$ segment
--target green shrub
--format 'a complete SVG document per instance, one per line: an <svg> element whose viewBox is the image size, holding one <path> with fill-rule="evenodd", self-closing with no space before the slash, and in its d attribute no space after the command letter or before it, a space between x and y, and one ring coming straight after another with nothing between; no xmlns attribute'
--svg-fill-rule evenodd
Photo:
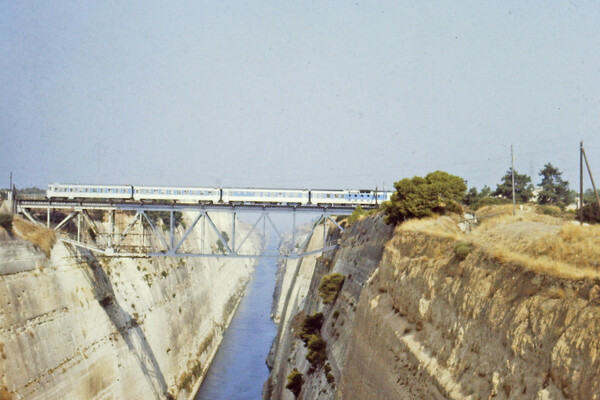
<svg viewBox="0 0 600 400"><path fill-rule="evenodd" d="M342 286L345 278L344 276L338 273L333 274L324 276L319 286L319 294L322 299L324 304L329 304L335 302L335 301Z"/></svg>
<svg viewBox="0 0 600 400"><path fill-rule="evenodd" d="M304 384L303 374L294 368L287 377L287 383L285 388L289 390L293 393L295 397L299 397L298 396L302 388L303 382Z"/></svg>
<svg viewBox="0 0 600 400"><path fill-rule="evenodd" d="M308 345L307 343L308 353L305 358L309 361L313 370L317 368L324 363L327 359L326 347L326 343L323 339L320 334L315 335L309 335Z"/></svg>
<svg viewBox="0 0 600 400"><path fill-rule="evenodd" d="M324 321L324 315L320 312L306 317L302 323L299 333L300 338L302 339L305 344L307 344L311 336L319 334Z"/></svg>
<svg viewBox="0 0 600 400"><path fill-rule="evenodd" d="M0 214L0 226L1 226L6 229L8 233L12 232L13 218L12 214L7 214L4 213Z"/></svg>
<svg viewBox="0 0 600 400"><path fill-rule="evenodd" d="M583 219L585 222L594 223L600 223L600 208L596 202L588 204L584 206L582 210L583 214Z"/></svg>
<svg viewBox="0 0 600 400"><path fill-rule="evenodd" d="M558 206L550 205L538 205L536 208L536 212L540 214L549 215L555 217L559 217L562 215L562 211Z"/></svg>
<svg viewBox="0 0 600 400"><path fill-rule="evenodd" d="M471 209L476 210L483 207L487 206L498 205L508 204L512 202L511 199L496 197L482 197L482 198L472 205L471 204Z"/></svg>
<svg viewBox="0 0 600 400"><path fill-rule="evenodd" d="M362 217L366 215L366 212L359 204L354 210L352 214L348 217L347 222L350 225L362 218Z"/></svg>
<svg viewBox="0 0 600 400"><path fill-rule="evenodd" d="M471 246L469 243L465 242L460 242L455 245L454 249L456 256L463 260L470 254L471 250Z"/></svg>
<svg viewBox="0 0 600 400"><path fill-rule="evenodd" d="M383 210L386 215L385 219L386 223L395 225L411 218L420 218L432 216L437 213L442 214L448 211L452 212L460 208L455 204L463 199L467 188L462 178L440 171L435 171L424 177L405 178L395 183L396 192L392 195L391 200L383 203Z"/></svg>

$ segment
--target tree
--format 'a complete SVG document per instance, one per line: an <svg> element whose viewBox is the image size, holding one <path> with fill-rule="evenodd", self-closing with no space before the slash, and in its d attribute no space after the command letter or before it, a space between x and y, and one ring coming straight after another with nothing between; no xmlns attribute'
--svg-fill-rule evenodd
<svg viewBox="0 0 600 400"><path fill-rule="evenodd" d="M475 187L470 188L464 198L463 203L471 208L476 210L478 208L484 203L487 203L490 198L491 190L486 184L479 193Z"/></svg>
<svg viewBox="0 0 600 400"><path fill-rule="evenodd" d="M478 192L476 187L473 187L469 189L469 190L466 194L463 201L466 205L470 206L476 204L479 199L480 194Z"/></svg>
<svg viewBox="0 0 600 400"><path fill-rule="evenodd" d="M584 205L590 203L597 203L596 197L593 190L592 189L588 189L584 192L583 199ZM600 189L598 192L600 193Z"/></svg>
<svg viewBox="0 0 600 400"><path fill-rule="evenodd" d="M419 218L431 216L435 213L443 213L448 210L457 211L460 207L457 203L463 199L467 188L462 178L440 171L435 171L424 177L405 178L395 183L396 192L392 195L391 200L384 203L383 208L386 215L385 221L389 224L397 224L407 219L414 218Z"/></svg>
<svg viewBox="0 0 600 400"><path fill-rule="evenodd" d="M537 200L539 204L548 205L555 205L562 208L571 203L573 199L569 187L568 181L564 181L561 176L563 174L555 167L551 163L547 163L542 170L540 170L539 175L543 178L540 185L541 187Z"/></svg>
<svg viewBox="0 0 600 400"><path fill-rule="evenodd" d="M530 176L518 174L516 170L514 175L515 179L515 197L516 201L526 203L533 197L533 188ZM496 189L493 193L494 196L501 196L510 199L512 198L512 174L510 168L507 173L502 178L501 183L498 184Z"/></svg>

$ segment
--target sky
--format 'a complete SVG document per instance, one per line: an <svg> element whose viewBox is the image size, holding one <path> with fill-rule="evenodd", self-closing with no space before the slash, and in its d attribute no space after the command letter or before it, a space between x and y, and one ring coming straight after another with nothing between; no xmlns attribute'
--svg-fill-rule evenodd
<svg viewBox="0 0 600 400"><path fill-rule="evenodd" d="M0 187L7 187L11 170L16 187L45 186L49 183L112 183L116 184L320 188L391 188L394 181L439 170L462 176L470 187L495 186L511 165L510 146L514 146L516 171L530 175L539 184L538 172L550 161L576 189L579 177L579 143L582 139L596 180L600 178L600 3L596 1L276 1L22 1L2 0L0 10Z"/></svg>

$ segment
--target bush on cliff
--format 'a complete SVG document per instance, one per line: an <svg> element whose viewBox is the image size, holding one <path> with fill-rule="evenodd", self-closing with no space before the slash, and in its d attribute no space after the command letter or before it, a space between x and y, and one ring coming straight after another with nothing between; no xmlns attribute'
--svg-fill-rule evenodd
<svg viewBox="0 0 600 400"><path fill-rule="evenodd" d="M395 225L411 218L421 218L449 212L460 212L461 208L458 203L463 199L467 188L463 179L442 171L436 171L422 177L405 178L393 184L396 190L389 201L383 203L386 223Z"/></svg>
<svg viewBox="0 0 600 400"><path fill-rule="evenodd" d="M312 315L306 317L303 322L298 333L300 337L305 344L308 344L309 339L313 335L319 334L324 321L324 314L319 312Z"/></svg>
<svg viewBox="0 0 600 400"><path fill-rule="evenodd" d="M287 377L287 383L285 388L291 391L296 398L298 396L302 388L303 382L304 384L303 374L296 369L298 368L294 368Z"/></svg>
<svg viewBox="0 0 600 400"><path fill-rule="evenodd" d="M310 362L312 371L316 370L320 366L327 360L326 345L325 341L320 334L315 335L310 335L307 346L308 350L308 354L306 355L306 359Z"/></svg>
<svg viewBox="0 0 600 400"><path fill-rule="evenodd" d="M1 226L6 229L7 232L12 232L13 218L12 214L7 214L4 213L0 214L0 226Z"/></svg>
<svg viewBox="0 0 600 400"><path fill-rule="evenodd" d="M456 256L463 260L470 254L471 250L471 246L469 243L465 242L460 242L455 245L454 249Z"/></svg>
<svg viewBox="0 0 600 400"><path fill-rule="evenodd" d="M333 274L324 276L319 286L319 294L322 299L324 304L329 304L335 302L335 301L342 286L345 278L344 276L338 273Z"/></svg>

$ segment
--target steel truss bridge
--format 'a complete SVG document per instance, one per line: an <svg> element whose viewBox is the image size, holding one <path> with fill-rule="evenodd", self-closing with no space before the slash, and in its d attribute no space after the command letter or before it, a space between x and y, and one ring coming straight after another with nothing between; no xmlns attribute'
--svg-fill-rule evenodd
<svg viewBox="0 0 600 400"><path fill-rule="evenodd" d="M211 257L254 258L265 257L289 259L302 257L335 249L338 245L337 241L327 242L327 228L332 227L344 231L333 216L351 215L356 206L283 205L265 204L231 205L227 204L167 204L132 202L111 202L60 200L34 200L16 199L16 212L23 215L33 223L54 230L61 241L108 257ZM246 251L243 247L253 232L260 233L265 237L267 225L273 228L280 241L284 240L283 231L273 221L271 214L281 214L291 218L291 249L286 252L264 250L258 253ZM298 237L296 221L298 215L317 215L316 221L301 243L295 243ZM235 241L239 223L237 216L241 214L255 217L255 221L252 227L241 240ZM321 248L307 252L303 251L305 245L317 229L323 229L323 243ZM182 248L193 232L201 235L201 251L187 252ZM194 215L193 222L187 224L183 233L177 231L177 218L180 211ZM227 213L228 227L219 229L213 220L216 213ZM127 225L120 231L115 222L120 214L127 215ZM108 213L108 221L99 223L92 218L92 213ZM213 246L205 246L207 235L218 238L218 250ZM140 236L142 244L131 244L134 230ZM157 252L155 246L151 246L150 236L163 247ZM60 213L60 220L55 220L55 213ZM366 210L377 206L361 206ZM157 215L161 216L162 223L158 222Z"/></svg>

